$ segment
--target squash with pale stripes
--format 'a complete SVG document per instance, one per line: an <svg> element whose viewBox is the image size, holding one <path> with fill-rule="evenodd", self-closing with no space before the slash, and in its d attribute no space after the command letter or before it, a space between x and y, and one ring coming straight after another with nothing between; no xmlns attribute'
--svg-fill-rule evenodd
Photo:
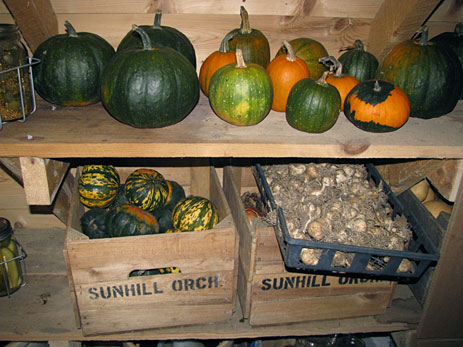
<svg viewBox="0 0 463 347"><path fill-rule="evenodd" d="M120 181L119 174L114 166L110 165L85 165L82 170L82 172L78 182L78 189L80 202L89 208L98 207L104 208L109 206L115 198L119 187Z"/></svg>
<svg viewBox="0 0 463 347"><path fill-rule="evenodd" d="M155 217L150 213L136 206L129 204L123 204L109 210L106 216L105 225L106 223L106 231L110 237L134 236L139 235L155 234L159 233L159 225Z"/></svg>
<svg viewBox="0 0 463 347"><path fill-rule="evenodd" d="M206 198L196 196L192 196L184 199L178 202L173 209L171 218L174 228L184 231L195 231L212 229L218 222L219 218L217 209L213 203Z"/></svg>

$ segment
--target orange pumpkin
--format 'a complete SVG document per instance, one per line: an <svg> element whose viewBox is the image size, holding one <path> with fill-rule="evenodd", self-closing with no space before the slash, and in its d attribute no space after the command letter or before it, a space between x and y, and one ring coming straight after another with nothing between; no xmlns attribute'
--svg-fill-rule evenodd
<svg viewBox="0 0 463 347"><path fill-rule="evenodd" d="M342 64L333 56L326 57L320 58L320 62L326 65L331 64L331 71L335 71L327 75L326 82L334 86L338 91L341 97L341 106L340 110L343 111L344 107L344 103L345 99L348 94L360 81L356 78L347 74L343 74L342 69Z"/></svg>
<svg viewBox="0 0 463 347"><path fill-rule="evenodd" d="M287 49L287 55L278 55L271 61L267 67L267 71L272 81L272 85L274 94L272 106L272 109L279 112L286 112L286 105L289 94L293 86L301 79L310 77L310 73L306 63L301 58L297 57L294 50L288 41L284 40L281 42Z"/></svg>
<svg viewBox="0 0 463 347"><path fill-rule="evenodd" d="M209 91L209 87L210 81L215 72L221 67L226 65L232 63L236 62L236 56L234 51L230 51L228 42L232 39L233 35L232 33L228 33L224 38L221 43L219 50L212 53L206 58L202 65L200 69L199 77L200 87L203 93L208 97Z"/></svg>

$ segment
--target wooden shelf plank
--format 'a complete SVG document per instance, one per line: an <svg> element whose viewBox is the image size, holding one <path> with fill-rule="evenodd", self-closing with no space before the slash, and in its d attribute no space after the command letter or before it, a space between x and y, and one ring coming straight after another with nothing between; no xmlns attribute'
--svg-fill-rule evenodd
<svg viewBox="0 0 463 347"><path fill-rule="evenodd" d="M0 157L34 156L42 158L115 157L271 157L332 158L463 158L463 102L460 101L453 113L437 118L427 120L412 118L398 131L380 134L366 132L356 128L342 113L333 128L322 134L309 134L294 129L287 124L284 113L271 112L264 121L255 126L241 127L231 125L221 120L213 113L206 97L201 96L199 104L184 120L174 125L158 129L139 129L122 124L111 117L100 104L77 108L53 107L46 102L39 100L37 112L29 117L24 123L14 122L5 125L0 136Z"/></svg>

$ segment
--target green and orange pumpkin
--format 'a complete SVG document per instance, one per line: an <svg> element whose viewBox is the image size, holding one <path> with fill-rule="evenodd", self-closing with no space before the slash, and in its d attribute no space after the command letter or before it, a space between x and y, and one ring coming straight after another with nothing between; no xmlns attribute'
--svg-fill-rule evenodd
<svg viewBox="0 0 463 347"><path fill-rule="evenodd" d="M155 217L150 213L136 206L129 204L123 204L109 210L106 216L105 225L106 223L106 231L110 237L134 236L139 235L155 234L159 233L159 225Z"/></svg>

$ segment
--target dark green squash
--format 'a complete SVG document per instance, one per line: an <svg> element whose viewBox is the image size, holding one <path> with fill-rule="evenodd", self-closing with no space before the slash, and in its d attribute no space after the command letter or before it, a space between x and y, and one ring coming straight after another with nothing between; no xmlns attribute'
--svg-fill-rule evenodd
<svg viewBox="0 0 463 347"><path fill-rule="evenodd" d="M127 204L123 204L109 210L106 216L105 225L106 223L106 232L112 237L133 236L138 235L157 234L159 231L159 225L155 217L151 214L134 205Z"/></svg>
<svg viewBox="0 0 463 347"><path fill-rule="evenodd" d="M344 112L347 118L357 127L365 131L377 133L396 131L406 123L409 117L410 111L410 103L405 93L399 88L388 82L377 80L362 81L350 91L345 100Z"/></svg>
<svg viewBox="0 0 463 347"><path fill-rule="evenodd" d="M82 232L91 239L106 238L110 236L106 233L106 225L105 221L106 221L107 210L105 209L96 207L88 210L82 215L80 219Z"/></svg>
<svg viewBox="0 0 463 347"><path fill-rule="evenodd" d="M420 40L407 40L397 44L385 58L378 68L377 78L388 81L403 90L410 100L411 110L410 116L427 119L442 116L453 110L461 94L463 79L462 67L455 52L436 44L428 43L427 29L423 28Z"/></svg>
<svg viewBox="0 0 463 347"><path fill-rule="evenodd" d="M155 13L154 23L152 26L146 25L140 25L139 27L143 29L147 33L150 38L151 44L154 47L169 47L174 49L179 52L187 58L196 69L196 58L194 46L188 38L182 32L175 28L161 25L162 9L157 9ZM126 34L119 44L117 50L118 52L129 49L139 49L144 48L139 36L132 30Z"/></svg>
<svg viewBox="0 0 463 347"><path fill-rule="evenodd" d="M115 198L114 199L111 205L111 207L114 207L120 205L129 203L129 202L125 194L125 184L120 184Z"/></svg>
<svg viewBox="0 0 463 347"><path fill-rule="evenodd" d="M78 190L80 202L89 208L98 207L104 208L109 206L113 201L117 194L120 182L120 178L116 168L111 165L85 165L82 169L82 171L78 181Z"/></svg>
<svg viewBox="0 0 463 347"><path fill-rule="evenodd" d="M182 186L178 183L174 181L170 180L166 180L166 181L168 188L168 195L166 201L165 208L172 210L173 208L177 203L178 202L186 197L185 192Z"/></svg>
<svg viewBox="0 0 463 347"><path fill-rule="evenodd" d="M162 175L155 170L142 168L134 171L128 176L125 182L125 195L129 202L129 203L151 212L157 209L165 206L167 200L169 188L166 181Z"/></svg>
<svg viewBox="0 0 463 347"><path fill-rule="evenodd" d="M340 112L341 98L337 89L326 82L326 78L329 72L326 70L320 79L316 80L308 78L300 80L292 89L288 98L286 113L286 119L289 125L298 130L310 133L322 133L327 131L333 127L337 120Z"/></svg>
<svg viewBox="0 0 463 347"><path fill-rule="evenodd" d="M207 198L195 196L191 196L184 199L177 203L172 212L171 220L175 229L186 231L195 231L212 229L218 222L219 218L217 209L213 203L209 200Z"/></svg>
<svg viewBox="0 0 463 347"><path fill-rule="evenodd" d="M168 230L173 228L172 220L171 219L172 209L164 207L162 208L156 209L153 213L153 214L156 218L159 224L160 229L159 231L160 233L164 233Z"/></svg>
<svg viewBox="0 0 463 347"><path fill-rule="evenodd" d="M260 31L251 27L250 25L248 13L242 5L240 8L241 24L239 29L235 29L226 34L233 36L229 43L230 50L241 49L245 62L259 64L265 68L270 61L270 46L267 37Z"/></svg>
<svg viewBox="0 0 463 347"><path fill-rule="evenodd" d="M37 92L43 99L53 104L65 106L83 106L100 102L100 85L103 72L108 63L115 52L112 46L103 38L93 33L81 32L77 33L70 23L66 21L65 23L67 34L59 34L51 37L40 44L34 52L34 58L40 59L40 63L33 66L34 85Z"/></svg>
<svg viewBox="0 0 463 347"><path fill-rule="evenodd" d="M313 39L307 38L301 37L303 38L297 38L289 41L289 43L293 48L296 54L296 56L304 60L309 68L310 76L313 79L317 79L321 77L326 69L325 65L319 62L319 59L329 55L326 49L323 44ZM278 50L277 55L287 54L287 50L284 46Z"/></svg>
<svg viewBox="0 0 463 347"><path fill-rule="evenodd" d="M431 39L431 41L439 45L441 45L451 49L456 53L463 68L463 23L458 23L455 28L454 32L445 32L438 35ZM463 86L462 89L462 93L459 99L463 99Z"/></svg>
<svg viewBox="0 0 463 347"><path fill-rule="evenodd" d="M271 80L266 70L260 65L252 63L245 64L241 50L237 49L236 53L237 63L229 64L218 69L212 77L209 87L209 100L212 108L216 115L228 123L239 126L247 126L254 125L262 121L270 112L273 99L273 92Z"/></svg>
<svg viewBox="0 0 463 347"><path fill-rule="evenodd" d="M174 124L182 120L193 110L199 99L199 83L196 71L191 63L180 53L169 47L152 48L148 36L142 29L135 26L134 30L140 35L143 41L143 49L124 50L116 54L106 69L102 79L101 91L103 104L107 111L116 119L123 123L139 128L158 128Z"/></svg>
<svg viewBox="0 0 463 347"><path fill-rule="evenodd" d="M363 42L360 40L355 40L353 47L349 47L346 52L339 56L338 61L342 64L344 73L357 78L360 82L372 79L376 76L376 72L379 64L378 60L372 53L365 51Z"/></svg>

